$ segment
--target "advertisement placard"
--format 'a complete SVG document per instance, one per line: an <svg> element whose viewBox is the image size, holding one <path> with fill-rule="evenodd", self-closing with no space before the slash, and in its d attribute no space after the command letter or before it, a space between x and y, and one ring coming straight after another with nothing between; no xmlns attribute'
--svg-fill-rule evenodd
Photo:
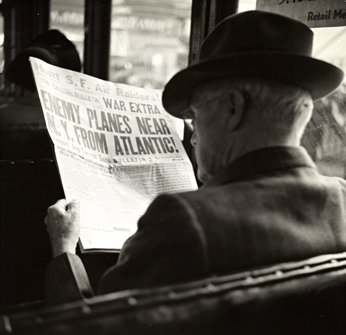
<svg viewBox="0 0 346 335"><path fill-rule="evenodd" d="M273 12L291 17L303 22L312 28L315 27L325 27L346 26L346 2L343 0L257 0L256 9Z"/></svg>

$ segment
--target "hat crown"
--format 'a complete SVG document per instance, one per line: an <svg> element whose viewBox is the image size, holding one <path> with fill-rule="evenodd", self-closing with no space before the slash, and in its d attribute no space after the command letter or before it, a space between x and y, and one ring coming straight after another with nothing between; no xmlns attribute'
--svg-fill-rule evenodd
<svg viewBox="0 0 346 335"><path fill-rule="evenodd" d="M221 21L207 37L202 45L200 55L200 61L204 61L221 57L236 53L267 52L287 53L305 56L311 56L313 44L313 32L306 25L302 23L284 16L261 11L250 11L230 16Z"/></svg>
<svg viewBox="0 0 346 335"><path fill-rule="evenodd" d="M6 79L31 90L36 90L36 87L33 75L29 61L29 57L35 57L43 60L48 63L61 67L80 72L82 67L80 58L77 50L74 44L63 34L59 30L51 29L39 35L28 44L27 47L20 51L10 63L5 70L5 75Z"/></svg>
<svg viewBox="0 0 346 335"><path fill-rule="evenodd" d="M241 77L254 78L268 78L300 87L310 92L313 99L319 99L333 92L342 82L344 75L342 70L334 65L312 57L313 33L305 24L287 17L272 13L260 11L249 11L227 17L209 34L202 45L199 61L180 71L172 77L165 87L162 98L163 105L169 113L178 117L182 117L184 111L189 110L190 96L201 83L218 78L237 78Z"/></svg>

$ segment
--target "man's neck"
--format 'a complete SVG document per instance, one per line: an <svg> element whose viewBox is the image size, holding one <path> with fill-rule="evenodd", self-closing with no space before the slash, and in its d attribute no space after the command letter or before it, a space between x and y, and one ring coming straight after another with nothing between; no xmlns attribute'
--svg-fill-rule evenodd
<svg viewBox="0 0 346 335"><path fill-rule="evenodd" d="M239 157L244 155L252 151L265 148L281 146L300 146L300 137L295 136L275 138L270 138L267 136L257 137L257 139L253 136L250 137L251 140L239 140L235 139L232 148L228 157L228 164L230 163Z"/></svg>

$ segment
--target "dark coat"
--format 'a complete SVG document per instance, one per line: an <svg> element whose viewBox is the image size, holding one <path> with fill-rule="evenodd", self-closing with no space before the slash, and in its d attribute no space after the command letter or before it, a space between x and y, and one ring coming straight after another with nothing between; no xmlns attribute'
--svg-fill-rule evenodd
<svg viewBox="0 0 346 335"><path fill-rule="evenodd" d="M188 281L208 276L234 272L248 268L281 262L297 260L322 254L338 252L346 250L346 182L339 178L321 176L304 149L296 147L275 147L251 152L239 158L209 183L197 191L157 196L138 223L138 231L125 244L121 252L118 263L109 269L102 278L99 288L100 294L125 289L155 286ZM77 256L65 255L55 260L55 273L60 263L70 264L64 268L70 269L74 267L73 262L80 262ZM74 275L80 275L78 270Z"/></svg>

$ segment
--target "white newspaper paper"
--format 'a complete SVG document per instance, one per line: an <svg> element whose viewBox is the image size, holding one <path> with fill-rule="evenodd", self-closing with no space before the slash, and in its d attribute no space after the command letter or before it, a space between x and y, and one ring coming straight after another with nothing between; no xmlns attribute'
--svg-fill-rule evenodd
<svg viewBox="0 0 346 335"><path fill-rule="evenodd" d="M77 199L81 205L81 230L80 241L84 251L91 250L114 251L120 249L127 238L137 230L137 222L155 196L165 192L178 192L196 189L197 187L191 164L186 154L174 125L173 117L165 112L161 104L161 90L146 89L108 82L87 75L64 69L48 64L36 58L30 58L41 103L48 131L52 140L64 190L67 200Z"/></svg>

